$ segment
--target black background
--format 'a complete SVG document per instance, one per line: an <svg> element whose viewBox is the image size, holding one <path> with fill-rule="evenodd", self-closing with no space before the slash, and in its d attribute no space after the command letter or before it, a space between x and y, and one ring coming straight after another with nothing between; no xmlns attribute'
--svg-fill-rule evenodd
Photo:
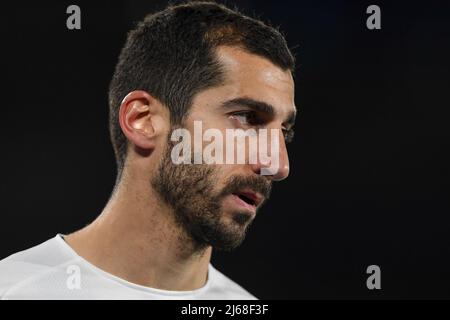
<svg viewBox="0 0 450 320"><path fill-rule="evenodd" d="M342 299L450 298L450 232L449 165L450 7L449 1L364 1L354 2L332 1L251 1L226 1L230 5L236 4L245 13L258 16L280 27L297 56L296 87L296 103L300 113L296 126L296 139L290 146L291 176L283 182L276 184L271 201L264 207L252 227L244 244L233 253L213 253L213 262L215 266L259 298ZM107 126L107 90L119 52L128 30L148 13L165 7L166 1L61 1L17 2L13 5L0 4L2 26L0 31L2 64L1 151L0 258L42 242L58 233L69 233L89 223L100 213L110 194L115 180L115 163ZM366 7L372 4L380 5L382 30L366 29ZM81 30L66 29L66 9L71 3L81 6ZM373 264L381 267L381 290L368 290L366 286L366 267Z"/></svg>

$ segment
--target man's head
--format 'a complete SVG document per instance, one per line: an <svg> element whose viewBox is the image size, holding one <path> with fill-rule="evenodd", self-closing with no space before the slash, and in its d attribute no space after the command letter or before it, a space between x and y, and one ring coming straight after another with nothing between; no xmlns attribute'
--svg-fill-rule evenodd
<svg viewBox="0 0 450 320"><path fill-rule="evenodd" d="M129 35L118 62L109 92L111 136L117 160L119 175L130 166L140 167L161 200L172 207L177 222L198 245L211 245L216 248L231 249L239 245L258 208L269 195L272 181L284 179L288 175L289 167L285 138L289 138L295 115L293 74L294 60L281 34L276 30L258 21L214 3L195 2L171 7L163 11L148 16ZM275 129L283 132L277 141L279 166L272 175L261 175L262 162L239 164L174 164L171 152L174 143L171 139L172 130L185 127L194 136L194 121L201 121L204 130L213 129L223 133L228 129Z"/></svg>

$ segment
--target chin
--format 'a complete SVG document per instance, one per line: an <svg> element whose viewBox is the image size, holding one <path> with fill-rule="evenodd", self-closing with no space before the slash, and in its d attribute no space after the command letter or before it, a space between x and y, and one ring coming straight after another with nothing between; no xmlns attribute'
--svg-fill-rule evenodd
<svg viewBox="0 0 450 320"><path fill-rule="evenodd" d="M222 222L220 227L212 232L213 237L210 238L209 244L215 249L223 251L231 251L235 249L241 245L245 238L247 231L252 220L246 213L234 213L228 218L226 222Z"/></svg>

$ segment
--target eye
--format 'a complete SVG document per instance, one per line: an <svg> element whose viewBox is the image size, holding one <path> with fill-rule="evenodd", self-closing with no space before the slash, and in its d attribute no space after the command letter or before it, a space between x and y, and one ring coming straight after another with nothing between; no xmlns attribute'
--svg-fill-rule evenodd
<svg viewBox="0 0 450 320"><path fill-rule="evenodd" d="M292 142L292 141L294 137L294 131L291 127L291 129L284 129L282 130L286 143L288 143Z"/></svg>
<svg viewBox="0 0 450 320"><path fill-rule="evenodd" d="M251 126L258 125L262 123L262 121L257 114L253 111L240 111L242 112L238 112L231 115L230 118L235 119L241 123L243 125L247 125Z"/></svg>

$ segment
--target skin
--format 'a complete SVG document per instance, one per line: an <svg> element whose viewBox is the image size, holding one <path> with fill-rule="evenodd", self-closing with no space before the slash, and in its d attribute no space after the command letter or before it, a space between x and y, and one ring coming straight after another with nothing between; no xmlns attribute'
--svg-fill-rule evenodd
<svg viewBox="0 0 450 320"><path fill-rule="evenodd" d="M159 101L144 91L134 91L125 98L120 108L120 125L129 142L127 159L121 179L100 216L93 222L84 228L65 237L66 241L80 256L99 268L132 283L159 289L181 291L201 288L207 280L207 273L212 251L211 246L198 250L184 230L175 223L170 206L161 201L149 182L155 173L167 143L168 136L171 132L169 112ZM245 97L256 99L272 105L277 113L262 126L268 129L274 128L282 130L287 128L286 119L295 111L294 96L294 83L290 71L284 71L266 59L243 51L234 47L217 47L217 54L226 71L226 80L223 85L202 91L195 96L185 127L193 133L193 120L203 120L203 129L216 128L222 131L225 137L225 128L250 128L243 117L232 113L247 110L239 105L226 110L220 107L221 103L234 98ZM250 164L218 165L220 173L216 188L221 188L228 177L235 175L259 175L262 164ZM281 181L289 175L289 161L284 137L280 134L279 169L273 176L263 176L270 181ZM222 222L233 224L232 215L235 204L227 195L223 202Z"/></svg>

